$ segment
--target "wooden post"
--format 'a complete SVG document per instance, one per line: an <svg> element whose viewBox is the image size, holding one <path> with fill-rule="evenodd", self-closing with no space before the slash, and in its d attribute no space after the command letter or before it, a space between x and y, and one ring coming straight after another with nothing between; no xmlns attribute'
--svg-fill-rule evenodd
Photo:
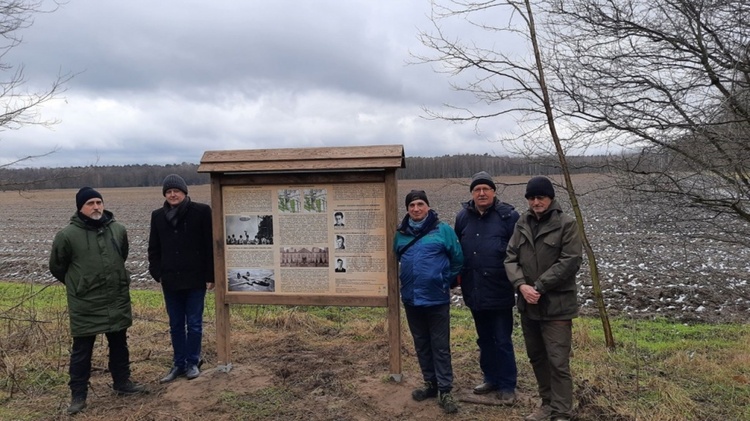
<svg viewBox="0 0 750 421"><path fill-rule="evenodd" d="M212 220L214 243L215 314L216 320L216 339L218 359L217 369L228 373L232 367L231 361L230 318L229 305L226 301L227 284L225 262L225 245L223 239L223 204L221 198L221 186L219 177L212 174L211 179Z"/></svg>
<svg viewBox="0 0 750 421"><path fill-rule="evenodd" d="M388 230L387 232L388 258L389 263L387 271L388 281L388 325L390 378L398 382L402 382L401 352L400 354L401 342L400 308L398 270L396 257L392 247L395 237L395 228L398 224L397 185L395 170L387 170L385 182L386 192L386 218Z"/></svg>

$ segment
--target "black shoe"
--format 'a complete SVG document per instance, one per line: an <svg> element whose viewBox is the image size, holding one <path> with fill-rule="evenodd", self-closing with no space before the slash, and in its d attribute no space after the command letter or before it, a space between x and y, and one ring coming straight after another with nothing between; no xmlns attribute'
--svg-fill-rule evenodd
<svg viewBox="0 0 750 421"><path fill-rule="evenodd" d="M188 365L186 372L186 376L188 380L191 380L196 378L200 376L200 371L197 365Z"/></svg>
<svg viewBox="0 0 750 421"><path fill-rule="evenodd" d="M422 401L429 398L433 398L438 396L438 392L437 385L433 383L429 382L425 382L422 388L414 389L412 392L412 398L416 401Z"/></svg>
<svg viewBox="0 0 750 421"><path fill-rule="evenodd" d="M497 395L500 405L510 406L514 405L517 401L517 397L514 391L498 391Z"/></svg>
<svg viewBox="0 0 750 421"><path fill-rule="evenodd" d="M448 414L452 414L458 412L458 407L451 393L449 392L440 392L438 396L438 402L439 406L443 409L444 413Z"/></svg>
<svg viewBox="0 0 750 421"><path fill-rule="evenodd" d="M66 410L67 415L74 415L82 411L87 406L85 397L81 398L73 398L70 405Z"/></svg>
<svg viewBox="0 0 750 421"><path fill-rule="evenodd" d="M145 385L144 385L128 380L124 384L112 386L117 395L127 395L144 394L148 394L149 392Z"/></svg>
<svg viewBox="0 0 750 421"><path fill-rule="evenodd" d="M185 376L186 371L184 368L173 366L167 375L160 379L159 383L166 383L171 382L178 378L178 377Z"/></svg>
<svg viewBox="0 0 750 421"><path fill-rule="evenodd" d="M475 387L474 386L473 393L476 394L481 395L489 393L498 389L498 387L491 383L485 382Z"/></svg>

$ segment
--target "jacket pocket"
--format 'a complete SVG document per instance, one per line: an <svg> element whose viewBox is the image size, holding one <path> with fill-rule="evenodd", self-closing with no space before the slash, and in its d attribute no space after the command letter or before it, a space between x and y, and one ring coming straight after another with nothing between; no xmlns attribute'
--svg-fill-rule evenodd
<svg viewBox="0 0 750 421"><path fill-rule="evenodd" d="M545 311L543 315L544 317L551 318L559 316L567 316L576 312L577 307L576 292L572 291L558 292L542 294L543 300L546 300Z"/></svg>
<svg viewBox="0 0 750 421"><path fill-rule="evenodd" d="M550 233L546 235L543 241L545 246L556 249L560 249L562 246L562 230L558 230Z"/></svg>
<svg viewBox="0 0 750 421"><path fill-rule="evenodd" d="M90 291L94 282L93 278L89 276L81 276L72 284L75 285L74 291L76 297L82 297L89 291Z"/></svg>

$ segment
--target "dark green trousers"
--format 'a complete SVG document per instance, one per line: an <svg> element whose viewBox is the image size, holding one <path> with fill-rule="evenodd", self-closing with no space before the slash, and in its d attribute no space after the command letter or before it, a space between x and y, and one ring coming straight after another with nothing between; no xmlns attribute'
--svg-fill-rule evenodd
<svg viewBox="0 0 750 421"><path fill-rule="evenodd" d="M573 383L569 365L572 345L572 320L539 321L530 319L522 313L521 320L527 354L534 371L542 404L551 406L552 417L571 417L573 410Z"/></svg>

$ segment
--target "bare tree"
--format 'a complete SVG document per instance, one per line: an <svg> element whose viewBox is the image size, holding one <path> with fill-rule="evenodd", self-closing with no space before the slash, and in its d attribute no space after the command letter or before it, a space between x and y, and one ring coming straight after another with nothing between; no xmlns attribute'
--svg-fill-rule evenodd
<svg viewBox="0 0 750 421"><path fill-rule="evenodd" d="M584 219L572 181L570 168L567 162L567 152L574 144L559 134L557 117L545 78L545 64L538 38L533 8L530 1L502 0L473 1L469 0L453 0L442 3L432 2L432 30L420 32L421 42L438 55L417 57L423 62L436 63L439 69L453 76L464 76L463 82L453 83L454 89L472 94L480 102L472 109L449 106L452 112L444 113L426 110L431 117L457 122L473 122L478 131L480 121L507 116L520 116L518 123L520 131L500 139L507 145L529 156L554 155L559 163L570 202L578 223L578 227L587 256L595 301L601 318L607 347L614 348L615 344L601 289L595 254L586 234ZM443 23L451 19L462 19L480 31L504 35L504 41L509 48L500 48L493 44L485 47L479 38L466 41L452 38L444 31ZM513 50L510 46L526 47Z"/></svg>
<svg viewBox="0 0 750 421"><path fill-rule="evenodd" d="M8 53L22 43L20 32L33 24L34 16L40 13L50 13L56 10L59 3L55 3L54 8L46 8L40 0L27 1L21 0L0 0L0 71L7 75L7 79L0 80L0 133L10 130L17 130L26 126L33 125L50 126L56 124L56 120L44 120L39 112L40 105L59 97L64 91L64 85L73 75L58 75L45 90L30 92L25 89L26 81L23 65L14 65L5 61ZM54 149L44 154L23 156L6 162L0 162L0 169L13 167L21 163L54 153ZM6 184L0 179L0 187Z"/></svg>
<svg viewBox="0 0 750 421"><path fill-rule="evenodd" d="M746 1L680 0L553 0L548 3L547 27L550 67L556 79L554 87L557 105L569 118L571 132L583 143L616 146L628 152L612 163L619 172L618 182L634 199L662 205L658 224L670 223L676 229L687 224L704 229L691 229L687 234L750 247L750 103L750 7Z"/></svg>

